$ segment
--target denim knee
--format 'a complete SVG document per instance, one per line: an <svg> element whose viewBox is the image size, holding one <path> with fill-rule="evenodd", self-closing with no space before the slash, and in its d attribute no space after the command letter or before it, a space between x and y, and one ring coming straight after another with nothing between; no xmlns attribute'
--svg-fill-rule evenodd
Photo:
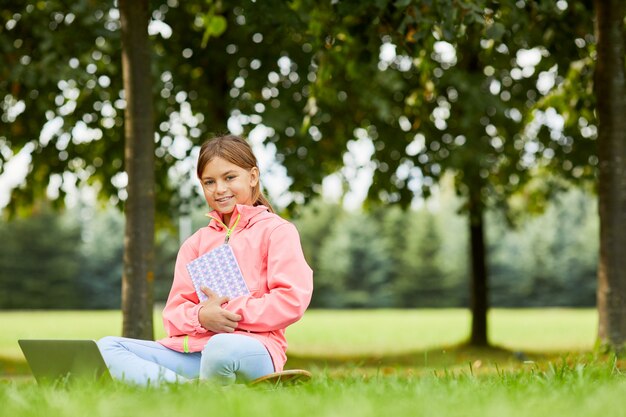
<svg viewBox="0 0 626 417"><path fill-rule="evenodd" d="M235 370L236 359L233 355L232 346L222 335L219 334L212 337L202 350L201 369L201 379L203 376L208 377L217 374L222 375L237 371Z"/></svg>
<svg viewBox="0 0 626 417"><path fill-rule="evenodd" d="M202 352L200 375L200 379L215 379L225 384L232 383L239 379L244 380L251 380L270 373L275 370L269 353L263 344L250 336L234 334L216 334L208 341Z"/></svg>
<svg viewBox="0 0 626 417"><path fill-rule="evenodd" d="M106 349L115 348L120 346L119 344L118 337L114 336L106 336L96 341L96 343L101 351Z"/></svg>

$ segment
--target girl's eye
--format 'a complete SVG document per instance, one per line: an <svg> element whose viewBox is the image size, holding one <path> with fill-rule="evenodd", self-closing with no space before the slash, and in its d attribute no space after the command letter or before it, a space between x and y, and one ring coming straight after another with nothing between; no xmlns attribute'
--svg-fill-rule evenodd
<svg viewBox="0 0 626 417"><path fill-rule="evenodd" d="M204 185L207 186L213 185L214 181L210 180L206 181L205 180Z"/></svg>
<svg viewBox="0 0 626 417"><path fill-rule="evenodd" d="M231 176L227 176L226 178L229 182L230 181L236 178L236 176L232 175Z"/></svg>

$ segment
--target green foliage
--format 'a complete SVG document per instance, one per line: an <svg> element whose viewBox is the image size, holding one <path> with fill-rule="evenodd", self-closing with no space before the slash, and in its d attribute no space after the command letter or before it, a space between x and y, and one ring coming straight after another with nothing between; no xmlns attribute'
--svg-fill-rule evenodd
<svg viewBox="0 0 626 417"><path fill-rule="evenodd" d="M554 2L360 1L322 3L310 1L205 1L153 2L153 20L169 27L171 34L152 35L157 168L157 198L161 215L179 210L180 163L207 134L225 130L229 116L238 119L247 133L261 123L271 128L269 139L293 181L292 190L312 198L323 178L343 166L342 156L358 129L364 129L375 145L375 179L369 199L408 204L414 192L427 191L446 170L457 175L458 192L484 188L484 203L499 202L525 182L527 167L519 162L525 153L525 125L537 107L553 106L566 115L568 100L577 100L576 111L583 115L589 104L591 25L589 2L575 2L563 10ZM34 146L32 171L26 188L15 190L10 208L30 204L44 193L50 175L71 171L83 181L98 183L101 197L119 202L125 194L110 180L123 169L122 134L124 100L121 85L119 23L114 2L75 1L69 6L55 0L0 11L7 23L0 32L0 49L5 66L0 82L6 105L0 128L0 143L16 152L28 143ZM549 149L545 163L556 170L566 158L565 175L589 178L594 174L593 137L581 135L576 117L568 118L563 140L550 140L548 128L539 131L540 152ZM560 104L544 104L536 83L539 75L550 73L556 64L556 85L580 86L586 94L573 88L553 89ZM522 75L515 54L537 47L544 52L531 73ZM419 167L423 178L416 188L398 171L400 167ZM63 126L48 139L36 140L45 124L62 118ZM394 61L380 63L382 45L396 45ZM424 144L418 152L406 153L416 134L424 134ZM455 50L455 60L444 59L438 47L445 41ZM26 110L10 118L7 105L20 102ZM77 126L93 129L94 139L75 136ZM196 121L180 118L184 113L193 115ZM580 68L581 77L569 68ZM592 116L585 118L593 127Z"/></svg>
<svg viewBox="0 0 626 417"><path fill-rule="evenodd" d="M372 307L390 305L398 307L446 307L467 305L468 238L464 219L452 210L460 204L443 195L440 201L443 208L435 212L425 208L406 211L394 206L370 213L340 213L335 215L332 231L311 242L309 231L302 236L304 251L316 255L308 258L315 272L314 306L333 307ZM594 199L581 191L573 190L553 201L542 216L523 218L514 230L501 214L489 212L488 244L491 300L494 306L594 306L598 253L597 222ZM299 229L314 230L315 219L305 213L297 222ZM391 304L380 304L381 297L387 294L392 296Z"/></svg>
<svg viewBox="0 0 626 417"><path fill-rule="evenodd" d="M167 298L171 288L174 272L174 267L179 247L179 240L177 235L167 230L157 232L155 250L155 271L154 294L154 299L160 302L164 302Z"/></svg>
<svg viewBox="0 0 626 417"><path fill-rule="evenodd" d="M311 10L308 35L314 51L315 75L303 125L304 130L318 128L321 138L332 138L332 145L323 139L317 144L336 151L324 157L326 162L336 158L340 162L342 152L354 138L356 129L364 129L376 148L373 158L376 168L369 198L408 205L413 193L421 191L427 194L444 172L453 172L458 192L466 196L471 192L485 205L505 204L508 195L521 187L529 177L525 142L534 139L526 130L526 118L542 95L537 86L538 76L547 74L557 63L557 85L559 71L568 72L568 61L586 56L587 51L574 41L577 36L584 40L591 33L589 5L585 2L562 10L553 2L454 2L378 1L374 2L342 1L335 5L314 6L309 2L301 2L301 10ZM579 133L574 137L582 143L574 149L558 141L549 145L555 161L589 154L588 143ZM542 52L540 61L526 70L516 56L534 48ZM393 47L397 54L390 62L383 61L379 52L383 46ZM407 168L418 167L421 174L399 174ZM441 49L446 45L453 50L453 57L446 57ZM407 152L408 145L421 143L415 151Z"/></svg>
<svg viewBox="0 0 626 417"><path fill-rule="evenodd" d="M551 305L555 306L588 305L595 305L595 295L599 240L597 213L597 203L584 193L574 190L556 198L543 215L533 219L528 219L515 230L507 231L501 222L494 221L490 222L493 226L489 231L490 248L493 258L491 263L493 300L496 305L501 305L503 299L509 299L508 294L517 294L525 300L522 304L530 306Z"/></svg>
<svg viewBox="0 0 626 417"><path fill-rule="evenodd" d="M305 207L296 220L306 258L315 272L315 288L312 306L337 308L360 307L450 307L467 305L468 241L465 218L454 212L461 202L444 189L439 198L432 200L428 207L407 210L394 206L365 213L346 212L339 206L316 201ZM1 256L2 308L118 308L120 298L123 243L123 218L115 209L103 211L84 208L61 216L48 212L26 219L16 219L0 226L3 248ZM585 192L573 190L555 199L541 216L520 218L513 230L502 215L495 212L489 213L487 237L489 257L491 300L495 306L595 306L596 268L598 257L598 224L595 201ZM179 241L176 229L164 229L156 235L155 299L163 302L169 293ZM193 212L194 229L206 225L203 208Z"/></svg>
<svg viewBox="0 0 626 417"><path fill-rule="evenodd" d="M202 17L202 22L205 28L205 31L202 40L201 46L204 48L206 47L208 42L211 37L218 37L223 34L227 27L227 22L225 18L220 15L216 15L216 5L211 5L208 12Z"/></svg>
<svg viewBox="0 0 626 417"><path fill-rule="evenodd" d="M0 225L0 240L3 244L0 253L0 283L2 287L0 294L0 308L5 309L28 308L75 308L83 306L83 302L79 276L81 262L80 245L80 229L57 216L46 208L31 217Z"/></svg>
<svg viewBox="0 0 626 417"><path fill-rule="evenodd" d="M69 171L88 183L98 182L103 195L117 197L117 190L109 180L122 168L123 157L121 92L122 88L120 59L119 22L110 10L112 2L97 3L81 0L67 5L57 1L45 1L1 9L4 24L0 32L0 51L4 65L1 70L0 89L5 100L23 105L23 112L10 116L6 107L0 122L0 144L16 152L29 144L33 149L33 162L27 185L13 191L10 209L15 209L33 204L45 194L49 179ZM72 134L76 127L84 128L82 134ZM51 128L56 123L61 123L58 132ZM64 200L59 199L54 202L60 206ZM2 161L7 157L7 152L2 152ZM45 125L46 133L40 136ZM86 134L84 129L93 129Z"/></svg>
<svg viewBox="0 0 626 417"><path fill-rule="evenodd" d="M93 309L106 308L118 308L121 304L121 288L124 226L123 219L116 210L110 209L102 212L93 212L87 215L87 219L83 223L83 239L81 253L83 259L80 280L84 289L83 300L83 306Z"/></svg>
<svg viewBox="0 0 626 417"><path fill-rule="evenodd" d="M394 297L394 305L401 307L437 307L461 304L452 302L453 296L441 297L442 292L450 294L457 292L446 283L455 277L445 273L445 267L442 237L442 230L435 215L429 209L421 209L417 212L401 210L398 206L384 214L383 221L385 225L383 233L389 245L390 258L393 259L394 266L392 278L392 286ZM381 216L381 212L376 215Z"/></svg>
<svg viewBox="0 0 626 417"><path fill-rule="evenodd" d="M121 205L125 198L125 186L113 178L123 170L123 114L125 99L122 89L119 23L119 13L113 1L94 3L89 0L74 1L70 7L56 0L0 9L5 24L0 29L0 61L9 63L0 69L0 90L3 100L0 128L0 173L5 161L24 147L32 148L32 168L25 187L14 190L8 210L15 212L31 205L44 195L50 178L94 184L102 199ZM250 2L202 2L152 2L152 17L161 31L150 38L153 46L152 73L154 88L157 181L156 192L158 221L165 223L178 212L181 197L177 193L181 182L187 181L189 169L183 167L192 150L210 134L225 131L231 113L255 116L253 125L246 121L241 123L249 130L262 121L278 130L296 124L301 117L301 105L291 105L293 101L303 101L301 80L306 80L308 65L301 65L298 80L290 81L290 72L283 74L277 64L280 57L311 56L292 38L300 36L301 26L290 5L282 1ZM279 83L283 93L279 100L274 92L262 110L255 110L255 105L262 100L262 91ZM61 187L55 203L62 206L66 187ZM290 152L302 146L291 141L283 146ZM279 75L279 80L268 82L269 73ZM71 172L74 176L57 177L64 172ZM273 48L259 47L260 42Z"/></svg>
<svg viewBox="0 0 626 417"><path fill-rule="evenodd" d="M317 199L306 205L301 207L300 212L295 220L302 242L306 242L303 249L306 260L312 265L318 265L320 261L320 249L329 236L338 225L339 217L343 215L343 209L338 205L326 204L321 199Z"/></svg>
<svg viewBox="0 0 626 417"><path fill-rule="evenodd" d="M374 177L368 200L408 205L416 192L427 194L446 172L454 174L456 192L485 206L503 206L542 169L564 174L572 179L594 179L596 162L590 81L593 46L589 1L562 4L542 1L346 1L321 3L309 0L291 1L227 1L153 2L153 19L171 28L171 35L152 34L157 170L156 196L162 223L175 218L182 201L176 192L189 175L184 161L207 134L225 129L230 116L239 121L247 133L261 123L271 128L268 140L293 181L291 190L306 198L314 197L324 176L342 168L344 153L356 136L366 137L374 144ZM33 163L26 187L15 189L10 209L31 204L44 194L50 178L72 181L59 175L70 170L81 182L96 183L101 197L122 204L125 188L110 181L123 170L122 134L124 102L121 81L118 10L113 2L74 1L70 6L55 0L0 10L7 24L0 28L0 51L4 65L0 85L4 101L0 132L1 161L25 146L33 146ZM316 240L305 249L311 264L320 265L320 297L336 286L352 292L350 305L366 305L371 301L364 288L383 291L375 299L388 306L392 287L404 293L424 293L436 283L458 294L444 301L432 296L414 302L465 303L461 283L465 273L466 255L456 254L456 262L444 262L452 245L433 222L408 228L424 242L391 240L384 230L361 230L348 218L348 239L329 224L311 235ZM535 133L527 128L537 109L556 108L566 121L562 136L542 125ZM541 52L541 60L527 72L516 55L535 48ZM547 97L538 87L539 76L555 73L555 87ZM54 120L64 121L57 133L40 138L42 127ZM549 182L529 195L544 202L556 183ZM396 53L391 62L381 62L382 46L394 46ZM363 284L350 275L359 270L372 275L372 283ZM324 259L338 250L350 267ZM164 244L169 248L158 258L170 263L175 245ZM351 247L353 240L378 242L371 248ZM92 129L94 139L73 133L77 127ZM25 110L14 116L8 109L20 102ZM444 58L441 46L452 48L454 57ZM505 264L495 264L491 270L508 270ZM535 257L549 271L548 261ZM547 274L533 274L540 283ZM410 304L408 296L394 302ZM183 121L182 113L195 117Z"/></svg>
<svg viewBox="0 0 626 417"><path fill-rule="evenodd" d="M339 217L332 231L320 248L320 261L316 276L316 282L319 282L320 299L326 300L326 306L354 308L371 307L387 307L392 305L392 295L390 287L390 264L381 234L379 224L373 219L361 214Z"/></svg>
<svg viewBox="0 0 626 417"><path fill-rule="evenodd" d="M0 225L0 239L4 242L0 260L0 309L111 309L120 307L124 225L121 213L117 209L99 210L84 208L64 213L56 213L46 210L27 218L18 218ZM178 248L178 241L162 234L156 245L157 255L155 285L156 300L165 300L170 290L175 258Z"/></svg>

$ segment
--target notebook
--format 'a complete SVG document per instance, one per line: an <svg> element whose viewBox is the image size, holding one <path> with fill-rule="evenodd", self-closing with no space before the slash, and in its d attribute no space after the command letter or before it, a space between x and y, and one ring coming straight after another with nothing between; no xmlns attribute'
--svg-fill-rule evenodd
<svg viewBox="0 0 626 417"><path fill-rule="evenodd" d="M92 380L108 381L112 379L103 358L95 341L91 340L38 339L20 339L18 343L36 380L39 384L52 383L59 381Z"/></svg>
<svg viewBox="0 0 626 417"><path fill-rule="evenodd" d="M186 266L199 299L202 302L209 298L202 292L201 287L205 286L209 288L220 296L226 296L232 299L242 295L249 295L250 293L233 252L231 246L225 243L205 254L188 263Z"/></svg>

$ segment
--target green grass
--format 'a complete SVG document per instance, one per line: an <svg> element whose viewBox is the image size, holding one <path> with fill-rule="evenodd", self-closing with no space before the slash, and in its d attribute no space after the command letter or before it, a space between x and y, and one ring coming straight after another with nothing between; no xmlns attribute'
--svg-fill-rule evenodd
<svg viewBox="0 0 626 417"><path fill-rule="evenodd" d="M290 353L299 356L348 356L393 355L425 350L462 343L469 336L470 316L467 310L461 309L427 310L312 310L306 313L303 319L289 328L287 332ZM583 351L593 348L597 326L597 313L590 309L533 309L515 310L493 309L489 315L490 337L493 344L512 350L536 352ZM122 320L120 311L19 311L15 312L0 312L0 357L22 358L17 342L18 338L90 338L97 339L103 336L121 334ZM157 338L164 336L159 313L155 313L154 321Z"/></svg>
<svg viewBox="0 0 626 417"><path fill-rule="evenodd" d="M98 339L107 335L120 335L122 327L122 317L120 311L12 311L8 312L0 312L0 357L11 358L23 358L17 342L21 338L71 338ZM163 333L160 316L155 314L155 329L159 329L161 336Z"/></svg>
<svg viewBox="0 0 626 417"><path fill-rule="evenodd" d="M429 309L423 310L321 310L308 312L303 319L287 330L291 351L298 355L324 355L332 351L333 356L376 355L396 354L458 344L469 338L470 313L463 309ZM589 350L593 347L597 326L597 314L595 310L585 309L493 309L489 315L490 337L493 344L513 350L548 352Z"/></svg>
<svg viewBox="0 0 626 417"><path fill-rule="evenodd" d="M403 310L309 311L303 320L288 329L289 355L288 367L306 367L314 372L314 380L303 386L276 389L239 386L224 388L208 385L187 385L140 389L119 384L39 387L28 377L15 376L26 372L16 340L22 337L47 337L98 338L107 334L119 334L121 327L120 312L0 312L0 366L5 375L0 381L0 415L34 416L47 415L140 416L203 415L240 416L260 415L283 416L515 416L623 416L626 412L615 403L626 391L626 380L621 371L624 363L592 352L597 326L597 316L594 310L543 309L537 310L493 310L489 315L490 338L497 348L477 349L464 346L470 322L468 311L460 310ZM157 314L155 327L160 328L160 319Z"/></svg>
<svg viewBox="0 0 626 417"><path fill-rule="evenodd" d="M65 416L69 415L154 417L159 416L204 415L235 416L363 416L479 416L483 417L520 416L538 417L569 416L621 416L625 413L618 403L626 390L626 381L609 363L590 366L581 364L569 365L557 365L544 371L530 369L477 377L468 372L420 376L379 376L364 377L354 373L332 378L323 373L304 386L276 389L239 386L224 388L208 385L186 385L149 389L139 389L115 384L106 386L84 385L77 387L40 388L32 384L9 382L0 385L1 414L8 416Z"/></svg>

